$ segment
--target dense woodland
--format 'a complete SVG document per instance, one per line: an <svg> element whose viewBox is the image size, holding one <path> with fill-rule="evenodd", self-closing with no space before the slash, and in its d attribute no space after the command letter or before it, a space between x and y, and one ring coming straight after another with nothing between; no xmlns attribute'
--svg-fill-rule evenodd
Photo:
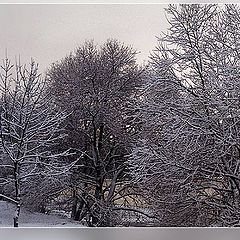
<svg viewBox="0 0 240 240"><path fill-rule="evenodd" d="M101 46L90 39L64 58L50 66L45 74L39 74L38 64L33 61L29 64L24 65L19 61L14 64L6 57L1 64L0 85L0 199L16 204L16 212L12 220L15 227L22 224L19 220L22 206L47 214L57 211L71 214L71 218L82 224L92 227L125 226L158 226L162 227L199 226L240 226L240 52L240 8L236 5L213 5L184 4L186 5L169 5L166 11L169 26L167 31L157 37L157 45L151 53L145 66L137 64L137 50L115 39L109 39Z"/></svg>

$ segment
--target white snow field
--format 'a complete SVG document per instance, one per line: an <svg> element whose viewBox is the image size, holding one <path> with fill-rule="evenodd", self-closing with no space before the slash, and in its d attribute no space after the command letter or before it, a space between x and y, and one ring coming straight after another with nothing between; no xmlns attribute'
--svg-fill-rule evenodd
<svg viewBox="0 0 240 240"><path fill-rule="evenodd" d="M19 227L82 227L84 226L72 220L67 218L54 215L49 215L40 213L32 212L24 208L21 208L21 210L19 220ZM15 206L12 204L4 201L0 201L0 228L3 227L13 227L13 218L15 210Z"/></svg>

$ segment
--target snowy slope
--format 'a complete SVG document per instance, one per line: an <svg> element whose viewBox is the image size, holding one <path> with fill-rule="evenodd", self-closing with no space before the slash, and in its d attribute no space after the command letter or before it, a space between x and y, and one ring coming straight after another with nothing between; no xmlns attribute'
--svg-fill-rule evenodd
<svg viewBox="0 0 240 240"><path fill-rule="evenodd" d="M78 223L66 218L62 217L44 214L40 213L30 212L29 210L22 208L20 214L19 223L19 227L82 227L82 225L78 224ZM4 201L0 201L0 227L12 227L13 225L13 218L15 209L13 204Z"/></svg>

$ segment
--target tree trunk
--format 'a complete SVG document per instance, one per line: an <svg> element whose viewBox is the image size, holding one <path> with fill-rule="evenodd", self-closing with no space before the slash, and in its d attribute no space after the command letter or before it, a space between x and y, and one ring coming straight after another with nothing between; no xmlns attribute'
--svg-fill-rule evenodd
<svg viewBox="0 0 240 240"><path fill-rule="evenodd" d="M17 205L14 218L14 227L18 227L19 223L20 207L20 188L19 171L19 164L20 163L16 162L14 164L14 173L15 189L15 193Z"/></svg>
<svg viewBox="0 0 240 240"><path fill-rule="evenodd" d="M75 220L76 220L77 206L77 201L78 203L76 195L76 189L74 189L73 192L73 202L72 207L71 218Z"/></svg>
<svg viewBox="0 0 240 240"><path fill-rule="evenodd" d="M17 207L15 212L14 221L14 227L18 227L19 226L19 222L20 208L20 202L18 202Z"/></svg>
<svg viewBox="0 0 240 240"><path fill-rule="evenodd" d="M94 214L92 218L92 222L93 226L97 226L99 223L101 216L101 212L102 210L100 206L102 201L102 183L100 175L100 171L98 171L98 167L96 167L97 177L96 185L95 190L95 199L96 203L94 209Z"/></svg>

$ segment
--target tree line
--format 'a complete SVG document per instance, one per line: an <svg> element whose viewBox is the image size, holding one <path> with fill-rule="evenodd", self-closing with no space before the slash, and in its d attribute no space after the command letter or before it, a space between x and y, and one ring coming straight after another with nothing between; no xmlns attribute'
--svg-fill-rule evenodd
<svg viewBox="0 0 240 240"><path fill-rule="evenodd" d="M194 4L168 5L166 10L169 26L168 30L157 38L157 45L150 55L148 63L142 66L137 63L137 51L115 39L109 39L100 46L93 41L88 41L60 61L52 64L44 76L38 73L38 66L33 60L29 67L18 62L13 65L7 57L1 66L0 102L0 197L15 204L14 226L18 226L21 206L27 206L38 211L46 212L49 205L56 204L56 199L62 197L61 207L66 211L70 211L72 219L85 223L89 226L127 226L138 222L137 217L141 216L142 227L152 224L156 226L238 226L240 217L239 198L240 191L239 116L240 36L240 11L238 5Z"/></svg>

